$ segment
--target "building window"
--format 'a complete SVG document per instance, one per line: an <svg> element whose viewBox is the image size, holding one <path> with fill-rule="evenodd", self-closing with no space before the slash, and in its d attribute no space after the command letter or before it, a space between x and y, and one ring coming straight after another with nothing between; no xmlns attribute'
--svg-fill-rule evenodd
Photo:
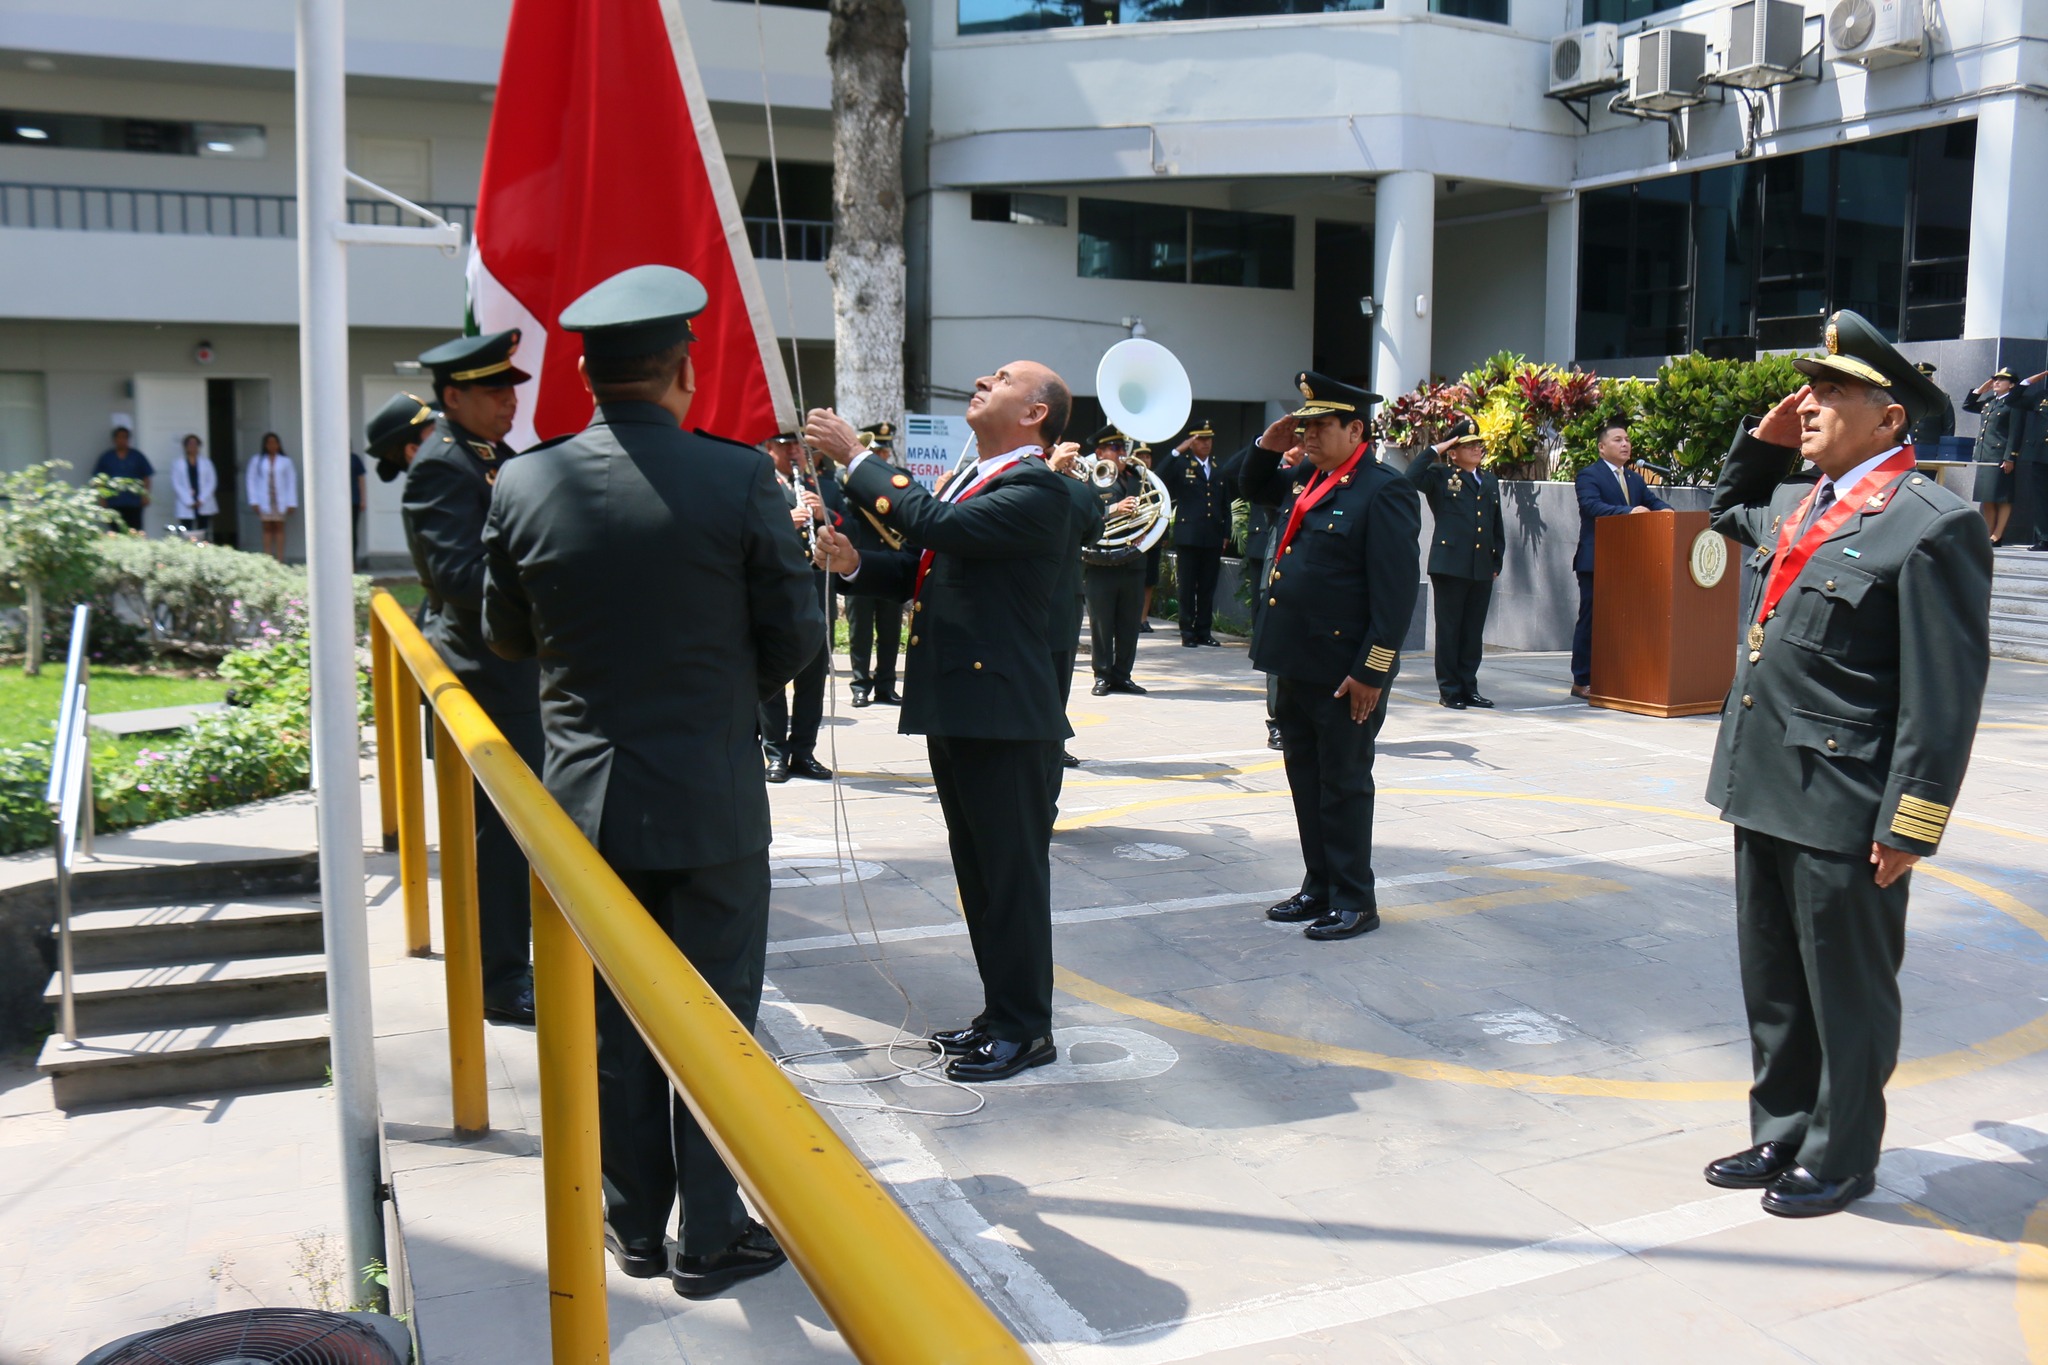
<svg viewBox="0 0 2048 1365"><path fill-rule="evenodd" d="M0 472L14 472L51 458L47 439L44 382L43 374L31 372L0 372Z"/></svg>
<svg viewBox="0 0 2048 1365"><path fill-rule="evenodd" d="M1383 0L958 0L958 33L968 36L1072 27L1378 10ZM1444 0L1448 3L1486 8L1506 0Z"/></svg>
<svg viewBox="0 0 2048 1365"><path fill-rule="evenodd" d="M1581 0L1581 23L1588 24L1599 22L1626 23L1678 8L1689 0Z"/></svg>
<svg viewBox="0 0 2048 1365"><path fill-rule="evenodd" d="M267 151L266 131L262 126L51 113L19 110L0 110L0 145L38 146L79 150L106 150L233 159L262 159Z"/></svg>
<svg viewBox="0 0 2048 1365"><path fill-rule="evenodd" d="M1293 288L1293 218L1286 216L1082 198L1080 202L1079 275L1085 278L1114 279L1284 289Z"/></svg>
<svg viewBox="0 0 2048 1365"><path fill-rule="evenodd" d="M1504 24L1510 22L1509 0L1431 0L1430 8L1433 13L1454 17Z"/></svg>
<svg viewBox="0 0 2048 1365"><path fill-rule="evenodd" d="M1812 346L1826 315L1844 308L1860 312L1889 337L1913 342L1961 336L1975 150L1975 124L1964 123L1695 173L1586 192L1581 199L1578 358L1596 360L1676 354L1695 349L1725 356Z"/></svg>
<svg viewBox="0 0 2048 1365"><path fill-rule="evenodd" d="M1065 227L1068 221L1068 202L1065 196L1026 193L978 192L971 195L971 219L976 221L1038 226Z"/></svg>

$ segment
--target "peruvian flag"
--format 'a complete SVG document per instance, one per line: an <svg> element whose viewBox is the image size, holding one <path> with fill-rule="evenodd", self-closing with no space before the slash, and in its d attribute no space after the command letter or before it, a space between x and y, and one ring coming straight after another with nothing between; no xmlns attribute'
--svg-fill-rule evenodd
<svg viewBox="0 0 2048 1365"><path fill-rule="evenodd" d="M560 312L585 291L625 268L660 263L688 271L707 287L710 306L692 322L697 389L688 423L715 434L752 444L796 425L795 409L734 194L676 0L514 0L485 157L468 276L471 316L482 333L518 327L524 335L515 362L535 377L520 388L518 421L507 439L517 448L583 428L593 403L576 372L581 341L556 325Z"/></svg>

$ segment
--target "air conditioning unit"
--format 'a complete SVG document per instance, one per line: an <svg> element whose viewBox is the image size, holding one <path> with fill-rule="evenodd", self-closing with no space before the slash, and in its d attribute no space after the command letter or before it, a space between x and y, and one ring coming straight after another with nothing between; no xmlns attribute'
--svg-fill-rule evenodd
<svg viewBox="0 0 2048 1365"><path fill-rule="evenodd" d="M1923 55L1925 40L1924 0L1830 0L1825 21L1825 47L1828 60L1873 68L1915 61Z"/></svg>
<svg viewBox="0 0 2048 1365"><path fill-rule="evenodd" d="M1634 42L1634 61L1630 69L1629 104L1640 111L1671 112L1704 102L1701 86L1706 74L1706 35L1673 27L1644 31Z"/></svg>
<svg viewBox="0 0 2048 1365"><path fill-rule="evenodd" d="M1804 6L1796 0L1745 0L1730 9L1731 34L1724 70L1716 77L1717 83L1752 89L1763 89L1797 79L1804 43Z"/></svg>
<svg viewBox="0 0 2048 1365"><path fill-rule="evenodd" d="M1619 29L1615 23L1597 23L1552 39L1549 93L1552 97L1577 95L1613 87L1621 82Z"/></svg>

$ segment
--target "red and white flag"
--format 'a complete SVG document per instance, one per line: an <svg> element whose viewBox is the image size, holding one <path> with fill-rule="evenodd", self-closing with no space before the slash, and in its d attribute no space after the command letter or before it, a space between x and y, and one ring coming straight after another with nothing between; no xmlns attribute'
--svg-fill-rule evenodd
<svg viewBox="0 0 2048 1365"><path fill-rule="evenodd" d="M523 330L516 363L535 377L521 388L518 420L508 440L517 448L583 428L593 405L575 369L581 343L556 325L560 313L583 292L622 270L659 263L688 271L707 287L710 306L692 322L697 389L688 424L750 444L797 425L795 409L735 196L676 0L514 0L486 151L468 275L471 314L479 331Z"/></svg>

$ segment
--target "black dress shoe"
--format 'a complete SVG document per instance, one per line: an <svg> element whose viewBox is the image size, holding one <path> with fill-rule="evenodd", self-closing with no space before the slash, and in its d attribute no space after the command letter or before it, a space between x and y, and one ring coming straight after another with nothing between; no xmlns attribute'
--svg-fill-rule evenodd
<svg viewBox="0 0 2048 1365"><path fill-rule="evenodd" d="M1148 694L1148 690L1127 678L1112 682L1110 690L1117 693L1142 696Z"/></svg>
<svg viewBox="0 0 2048 1365"><path fill-rule="evenodd" d="M1762 1188L1770 1185L1778 1176L1796 1165L1797 1149L1795 1144L1774 1141L1760 1144L1709 1163L1702 1172L1708 1184L1723 1188Z"/></svg>
<svg viewBox="0 0 2048 1365"><path fill-rule="evenodd" d="M1816 1217L1840 1212L1853 1202L1871 1193L1875 1187L1874 1172L1830 1181L1818 1179L1801 1166L1794 1166L1771 1183L1762 1197L1761 1204L1765 1212L1781 1217L1794 1218Z"/></svg>
<svg viewBox="0 0 2048 1365"><path fill-rule="evenodd" d="M1062 754L1062 766L1069 769L1081 766L1082 760L1063 749Z"/></svg>
<svg viewBox="0 0 2048 1365"><path fill-rule="evenodd" d="M1496 705L1494 701L1474 692L1467 695L1464 699L1467 706L1485 709L1493 709Z"/></svg>
<svg viewBox="0 0 2048 1365"><path fill-rule="evenodd" d="M1212 635L1200 639L1197 643L1202 646L1211 647L1222 647L1222 641Z"/></svg>
<svg viewBox="0 0 2048 1365"><path fill-rule="evenodd" d="M898 706L902 705L902 699L892 686L877 687L873 699L880 704Z"/></svg>
<svg viewBox="0 0 2048 1365"><path fill-rule="evenodd" d="M780 753L772 750L767 753L765 778L768 783L784 783L790 779L789 760Z"/></svg>
<svg viewBox="0 0 2048 1365"><path fill-rule="evenodd" d="M962 1082L987 1082L1005 1079L1026 1070L1051 1063L1057 1058L1057 1048L1050 1036L1025 1043L989 1037L971 1052L956 1058L947 1064L944 1074L950 1079Z"/></svg>
<svg viewBox="0 0 2048 1365"><path fill-rule="evenodd" d="M1181 642L1182 647L1187 648L1193 648L1198 647L1198 641L1190 638L1183 638Z"/></svg>
<svg viewBox="0 0 2048 1365"><path fill-rule="evenodd" d="M663 1239L657 1238L650 1242L630 1241L620 1238L608 1222L604 1229L604 1246L611 1252L620 1271L630 1278L647 1279L667 1273L670 1268L667 1246Z"/></svg>
<svg viewBox="0 0 2048 1365"><path fill-rule="evenodd" d="M1137 631L1142 634L1154 633L1153 628L1150 626L1149 621L1142 621Z"/></svg>
<svg viewBox="0 0 2048 1365"><path fill-rule="evenodd" d="M751 1218L741 1234L721 1252L701 1257L677 1255L671 1277L676 1293L684 1298L697 1299L713 1296L743 1280L767 1273L784 1264L787 1257L769 1230Z"/></svg>
<svg viewBox="0 0 2048 1365"><path fill-rule="evenodd" d="M2048 552L2048 543L2037 543L2026 547L2033 552Z"/></svg>
<svg viewBox="0 0 2048 1365"><path fill-rule="evenodd" d="M989 1040L983 1022L979 1018L960 1028L935 1032L930 1037L948 1057L969 1054Z"/></svg>
<svg viewBox="0 0 2048 1365"><path fill-rule="evenodd" d="M1099 697L1109 695L1113 689L1112 683L1107 678L1097 678L1094 682L1091 689L1091 695Z"/></svg>
<svg viewBox="0 0 2048 1365"><path fill-rule="evenodd" d="M1330 912L1327 903L1304 893L1297 893L1293 897L1269 907L1265 914L1268 919L1276 922L1295 923L1318 919Z"/></svg>
<svg viewBox="0 0 2048 1365"><path fill-rule="evenodd" d="M1380 927L1380 916L1376 910L1355 911L1334 910L1304 928L1305 937L1318 941L1334 941L1353 938Z"/></svg>
<svg viewBox="0 0 2048 1365"><path fill-rule="evenodd" d="M1450 709L1466 709L1466 701L1460 697L1440 697L1440 706Z"/></svg>
<svg viewBox="0 0 2048 1365"><path fill-rule="evenodd" d="M1267 725L1267 747L1272 750L1284 750L1284 744L1279 725L1276 721L1268 720Z"/></svg>
<svg viewBox="0 0 2048 1365"><path fill-rule="evenodd" d="M851 705L855 708L865 708L873 705L873 699L868 689L854 688L851 695Z"/></svg>
<svg viewBox="0 0 2048 1365"><path fill-rule="evenodd" d="M794 755L786 762L788 776L829 781L833 776L832 770L819 762L813 754Z"/></svg>
<svg viewBox="0 0 2048 1365"><path fill-rule="evenodd" d="M483 1012L486 1018L518 1024L531 1025L535 1023L535 1011L533 987L529 978L513 990L494 997L486 996Z"/></svg>

